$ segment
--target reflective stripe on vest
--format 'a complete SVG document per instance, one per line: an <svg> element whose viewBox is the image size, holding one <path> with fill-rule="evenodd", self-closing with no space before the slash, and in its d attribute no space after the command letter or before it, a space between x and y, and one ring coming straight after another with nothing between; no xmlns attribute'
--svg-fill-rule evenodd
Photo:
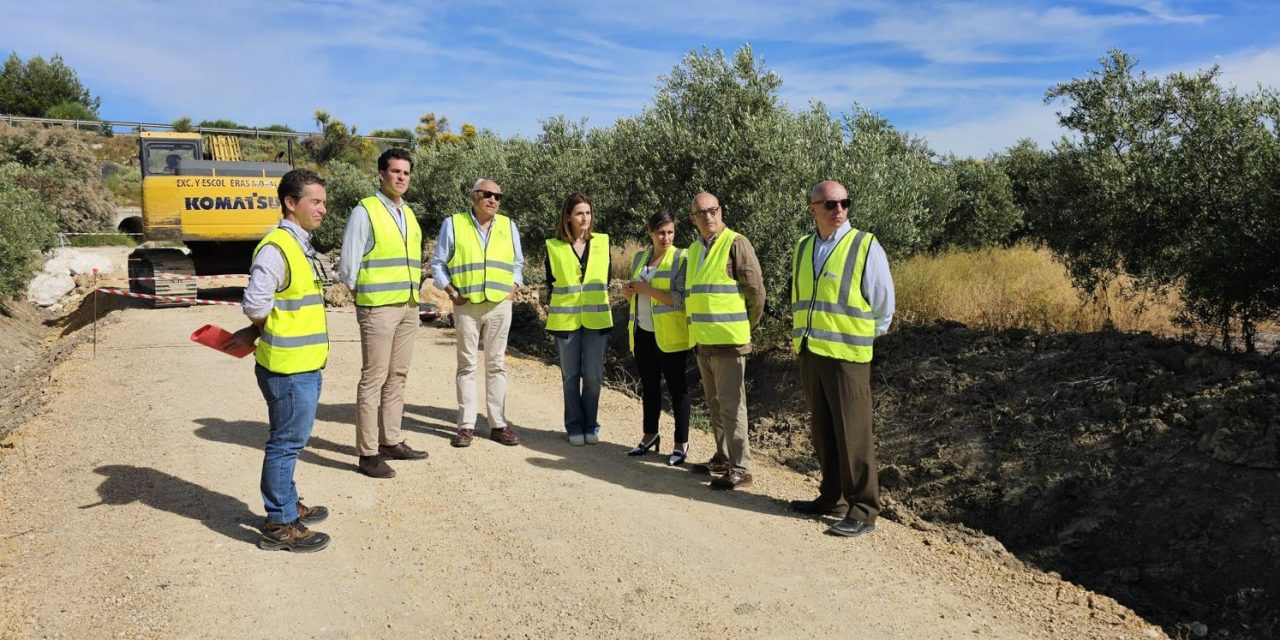
<svg viewBox="0 0 1280 640"><path fill-rule="evenodd" d="M481 242L480 233L470 213L464 212L451 216L454 239L453 251L447 264L450 281L458 293L474 303L503 301L514 290L515 272L514 226L508 217L497 213L491 222L487 245Z"/></svg>
<svg viewBox="0 0 1280 640"><path fill-rule="evenodd" d="M585 273L580 275L580 264L572 246L563 240L556 238L546 240L547 253L552 271L550 275L551 286L546 330L551 331L574 331L581 327L592 329L604 329L614 326L609 303L608 288L610 254L607 234L592 234Z"/></svg>
<svg viewBox="0 0 1280 640"><path fill-rule="evenodd" d="M689 334L688 321L682 308L662 304L651 296L650 301L656 343L660 350L667 353L682 351L691 348ZM673 287L673 282L682 265L687 263L686 250L670 247L659 263L650 284L656 290L669 293ZM631 296L628 326L629 343L631 351L635 351L634 338L637 324L636 319L639 294ZM651 259L651 252L640 251L635 254L632 261L631 281L639 281L641 268Z"/></svg>
<svg viewBox="0 0 1280 640"><path fill-rule="evenodd" d="M355 303L359 306L380 306L408 303L417 304L422 280L422 237L420 227L413 212L407 204L403 206L406 233L402 234L392 214L378 197L370 196L359 201L368 214L375 244L370 252L364 255L357 275Z"/></svg>
<svg viewBox="0 0 1280 640"><path fill-rule="evenodd" d="M863 363L871 362L876 323L869 303L863 298L861 282L867 256L874 236L868 232L851 230L836 245L819 270L818 285L814 285L813 253L816 234L811 234L801 239L797 245L793 261L792 305L793 317L793 348L798 354L803 344L811 353L841 360Z"/></svg>
<svg viewBox="0 0 1280 640"><path fill-rule="evenodd" d="M302 373L322 369L327 362L328 342L322 285L301 245L289 231L279 227L266 235L254 251L254 257L266 244L274 245L280 250L285 260L289 275L289 284L286 289L275 294L273 306L263 326L255 351L255 358L258 364L275 373L284 374Z"/></svg>
<svg viewBox="0 0 1280 640"><path fill-rule="evenodd" d="M705 250L701 241L697 240L690 246L687 273L689 293L685 301L692 343L698 345L744 345L750 343L750 327L744 296L737 282L727 275L730 248L738 234L726 227L709 249Z"/></svg>

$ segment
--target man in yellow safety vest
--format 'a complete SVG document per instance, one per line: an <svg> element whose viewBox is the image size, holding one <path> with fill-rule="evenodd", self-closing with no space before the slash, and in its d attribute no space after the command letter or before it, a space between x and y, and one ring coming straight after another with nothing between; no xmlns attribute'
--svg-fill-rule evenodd
<svg viewBox="0 0 1280 640"><path fill-rule="evenodd" d="M751 348L751 331L758 323L763 310L765 295L761 269L753 247L746 237L726 227L723 222L723 211L715 195L700 192L692 201L690 219L700 235L688 248L685 306L691 342L696 347L696 356L717 451L708 462L692 466L695 471L712 474L712 488L729 489L749 486L752 482L745 387L745 362Z"/></svg>
<svg viewBox="0 0 1280 640"><path fill-rule="evenodd" d="M834 181L821 181L810 191L809 207L817 232L804 237L797 243L792 268L793 347L799 356L802 387L811 412L811 438L822 474L817 499L792 501L792 510L812 516L834 512L845 516L827 530L828 534L853 537L873 531L880 508L872 419L870 368L874 338L888 331L895 309L894 289L885 252L871 233L851 227L848 216L851 200L845 187Z"/></svg>
<svg viewBox="0 0 1280 640"><path fill-rule="evenodd" d="M511 447L522 442L507 421L505 413L506 379L505 352L512 319L512 299L522 283L523 256L518 229L512 220L498 212L503 194L497 182L483 178L475 181L470 194L473 205L470 211L455 214L445 219L430 264L434 284L449 295L453 303L457 353L456 387L459 407L457 420L458 430L450 443L455 447L466 447L472 444L477 416L477 404L475 379L479 345L483 338L486 400L491 440Z"/></svg>
<svg viewBox="0 0 1280 640"><path fill-rule="evenodd" d="M241 307L252 324L236 332L223 348L229 352L255 344L256 380L268 406L269 428L260 482L267 518L258 544L262 549L302 552L320 551L329 544L330 536L307 528L327 518L328 510L323 506L308 507L302 504L294 483L295 463L313 428L328 351L328 339L322 286L323 270L309 241L325 215L325 182L312 171L297 168L285 174L278 185L278 195L284 214L279 226L264 237L255 250Z"/></svg>
<svg viewBox="0 0 1280 640"><path fill-rule="evenodd" d="M392 478L396 473L384 459L413 460L426 458L428 452L411 448L401 434L406 380L412 359L415 332L419 326L419 300L422 277L422 233L414 212L402 198L408 189L413 165L412 155L402 148L389 148L378 159L379 190L354 206L346 225L339 264L339 277L353 291L361 340L362 369L357 391L356 440L359 472L374 478Z"/></svg>

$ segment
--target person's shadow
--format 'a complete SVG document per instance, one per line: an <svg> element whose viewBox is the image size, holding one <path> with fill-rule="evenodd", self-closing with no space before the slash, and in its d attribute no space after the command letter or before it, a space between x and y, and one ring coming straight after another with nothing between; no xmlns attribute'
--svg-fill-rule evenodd
<svg viewBox="0 0 1280 640"><path fill-rule="evenodd" d="M401 427L403 431L435 436L448 440L458 431L455 426L456 412L428 405L418 405L406 403ZM332 404L320 403L317 409L317 420L355 425L357 408L355 403L344 403ZM485 419L481 414L477 420L477 432ZM349 447L350 455L355 455L355 447Z"/></svg>
<svg viewBox="0 0 1280 640"><path fill-rule="evenodd" d="M231 496L214 491L175 476L150 468L125 465L104 465L93 470L106 478L97 489L101 501L79 507L85 510L103 505L118 506L140 502L152 508L170 512L199 522L213 531L240 542L253 543L258 539L262 517L254 514L246 503Z"/></svg>
<svg viewBox="0 0 1280 640"><path fill-rule="evenodd" d="M664 436L663 443L666 447L662 455L649 454L635 457L625 455L632 448L602 441L594 445L576 446L569 444L563 432L521 428L519 432L527 449L557 457L531 457L526 460L534 466L552 470L572 471L601 481L639 491L676 496L765 514L787 516L785 504L774 498L741 490L720 490L709 487L710 476L696 474L691 469L692 458L681 467L666 466L670 448ZM692 455L699 461L710 457L710 453L693 451Z"/></svg>
<svg viewBox="0 0 1280 640"><path fill-rule="evenodd" d="M201 425L194 432L196 436L206 440L243 446L260 451L264 450L269 428L266 423L254 421L230 421L217 418L201 418L194 421ZM300 462L346 471L355 470L356 451L354 446L342 445L317 436L312 435L298 457ZM319 454L312 449L323 450L344 456L348 461L335 460Z"/></svg>

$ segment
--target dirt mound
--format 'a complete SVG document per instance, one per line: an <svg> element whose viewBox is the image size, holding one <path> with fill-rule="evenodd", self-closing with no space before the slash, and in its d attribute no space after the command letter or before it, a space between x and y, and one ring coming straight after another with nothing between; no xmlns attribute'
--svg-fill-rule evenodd
<svg viewBox="0 0 1280 640"><path fill-rule="evenodd" d="M1202 620L1215 638L1280 637L1280 400L1280 358L1236 355L1145 335L1110 333L1039 335L1026 331L981 332L946 323L905 329L878 341L873 379L882 483L889 496L926 520L961 524L993 535L1021 558L1114 598L1176 632L1176 625ZM754 441L797 470L814 471L794 360L779 349L759 354L749 365Z"/></svg>

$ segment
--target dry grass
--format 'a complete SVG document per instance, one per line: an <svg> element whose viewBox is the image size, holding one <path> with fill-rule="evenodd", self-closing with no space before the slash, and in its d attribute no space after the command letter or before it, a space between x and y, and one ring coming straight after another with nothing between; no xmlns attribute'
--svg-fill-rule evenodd
<svg viewBox="0 0 1280 640"><path fill-rule="evenodd" d="M914 324L940 319L954 320L975 328L1000 329L1019 327L1042 332L1095 331L1106 327L1109 307L1113 328L1124 331L1147 331L1158 335L1175 336L1185 333L1174 322L1178 299L1133 292L1126 282L1116 282L1100 300L1083 297L1072 286L1063 266L1053 260L1049 251L1020 246L1012 248L915 256L896 266L893 273L897 295L897 320Z"/></svg>
<svg viewBox="0 0 1280 640"><path fill-rule="evenodd" d="M648 244L635 239L626 239L622 246L611 245L610 250L611 255L610 264L610 280L631 280L631 264L632 256L638 251L648 249Z"/></svg>

